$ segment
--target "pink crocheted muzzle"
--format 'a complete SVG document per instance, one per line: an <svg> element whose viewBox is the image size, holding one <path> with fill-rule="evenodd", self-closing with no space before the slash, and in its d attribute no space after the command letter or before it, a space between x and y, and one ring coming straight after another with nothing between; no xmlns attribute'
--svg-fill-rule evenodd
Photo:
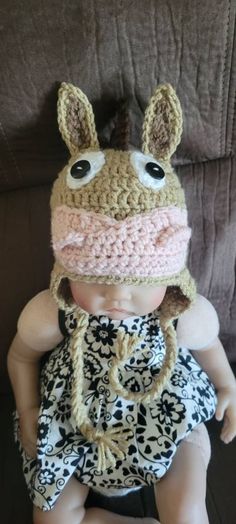
<svg viewBox="0 0 236 524"><path fill-rule="evenodd" d="M76 275L99 276L113 275L111 276L166 277L179 273L184 267L186 259L188 241L190 237L191 230L187 225L187 215L186 210L172 206L155 209L149 213L136 215L119 221L104 215L80 209L80 210L63 205L55 209L52 219L52 243L56 258L66 270Z"/></svg>

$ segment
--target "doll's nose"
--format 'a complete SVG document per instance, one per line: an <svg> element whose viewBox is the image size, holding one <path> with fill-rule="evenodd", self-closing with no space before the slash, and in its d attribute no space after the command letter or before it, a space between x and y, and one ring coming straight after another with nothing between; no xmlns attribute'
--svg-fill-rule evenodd
<svg viewBox="0 0 236 524"><path fill-rule="evenodd" d="M116 302L114 301L130 300L131 296L131 291L129 286L123 285L108 285L107 287L106 294L106 298L110 300Z"/></svg>

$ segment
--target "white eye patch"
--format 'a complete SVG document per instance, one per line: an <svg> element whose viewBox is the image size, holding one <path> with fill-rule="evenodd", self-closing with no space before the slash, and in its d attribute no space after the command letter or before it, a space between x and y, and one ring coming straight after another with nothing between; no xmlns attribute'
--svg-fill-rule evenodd
<svg viewBox="0 0 236 524"><path fill-rule="evenodd" d="M100 151L96 152L88 152L83 154L71 165L68 168L66 181L69 188L72 189L78 189L83 186L89 183L99 172L102 168L105 163L105 157L103 152Z"/></svg>
<svg viewBox="0 0 236 524"><path fill-rule="evenodd" d="M145 155L138 151L131 153L130 157L132 165L142 185L146 187L154 190L158 190L162 188L165 184L165 173L163 168L160 163L157 162L153 156L149 155Z"/></svg>

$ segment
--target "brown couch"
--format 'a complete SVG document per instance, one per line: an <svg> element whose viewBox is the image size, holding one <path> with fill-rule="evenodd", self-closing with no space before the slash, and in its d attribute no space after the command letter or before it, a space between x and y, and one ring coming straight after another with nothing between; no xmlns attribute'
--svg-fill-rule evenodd
<svg viewBox="0 0 236 524"><path fill-rule="evenodd" d="M186 193L193 236L189 257L189 266L198 284L199 291L211 300L219 313L221 324L221 336L230 360L236 360L236 312L235 267L236 241L235 94L236 77L234 33L236 4L234 0L200 0L196 2L189 0L80 0L40 2L36 0L2 0L0 6L0 225L1 251L0 278L2 294L1 317L1 365L0 390L2 422L7 430L1 433L3 500L3 524L19 523L29 524L31 508L27 497L19 462L11 436L10 412L13 405L6 369L6 353L15 331L17 318L22 308L33 295L48 286L52 260L49 225L49 198L51 185L60 167L65 163L67 152L57 130L56 111L57 90L61 81L68 81L83 88L93 105L98 130L104 141L108 134L118 105L125 99L130 101L130 112L132 117L131 140L134 145L139 146L142 120L147 100L160 82L170 82L177 90L184 111L184 131L181 145L174 160ZM144 496L139 512L151 510ZM15 494L13 502L9 503L11 492Z"/></svg>

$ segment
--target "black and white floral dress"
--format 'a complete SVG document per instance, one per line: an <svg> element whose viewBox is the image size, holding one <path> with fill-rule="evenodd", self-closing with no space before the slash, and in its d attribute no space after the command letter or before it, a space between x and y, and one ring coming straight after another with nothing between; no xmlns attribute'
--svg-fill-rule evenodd
<svg viewBox="0 0 236 524"><path fill-rule="evenodd" d="M97 470L97 446L88 442L74 427L70 403L72 379L72 364L69 348L69 338L76 325L76 320L73 314L66 316L60 311L60 325L65 338L51 353L42 370L41 385L42 401L39 416L37 450L37 459L28 458L18 440L23 460L25 477L33 503L45 511L52 508L69 478L73 475L82 483L95 489L106 489L108 495L114 493L114 489L123 493L125 489L136 489L142 486L154 484L164 475L170 466L178 445L197 425L209 419L214 415L216 403L215 391L206 374L200 367L188 350L180 348L175 369L160 398L148 404L131 401L118 396L109 383L108 372L114 353L115 344L118 332L135 333L143 338L134 353L120 370L120 381L125 388L133 392L145 391L149 389L162 364L165 352L165 345L158 318L154 313L137 318L131 317L123 321L115 321L103 316L97 317L90 315L88 328L84 340L84 400L89 412L89 416L95 427L105 430L115 425L133 429L133 433L125 459L116 461L116 465L102 472Z"/></svg>

